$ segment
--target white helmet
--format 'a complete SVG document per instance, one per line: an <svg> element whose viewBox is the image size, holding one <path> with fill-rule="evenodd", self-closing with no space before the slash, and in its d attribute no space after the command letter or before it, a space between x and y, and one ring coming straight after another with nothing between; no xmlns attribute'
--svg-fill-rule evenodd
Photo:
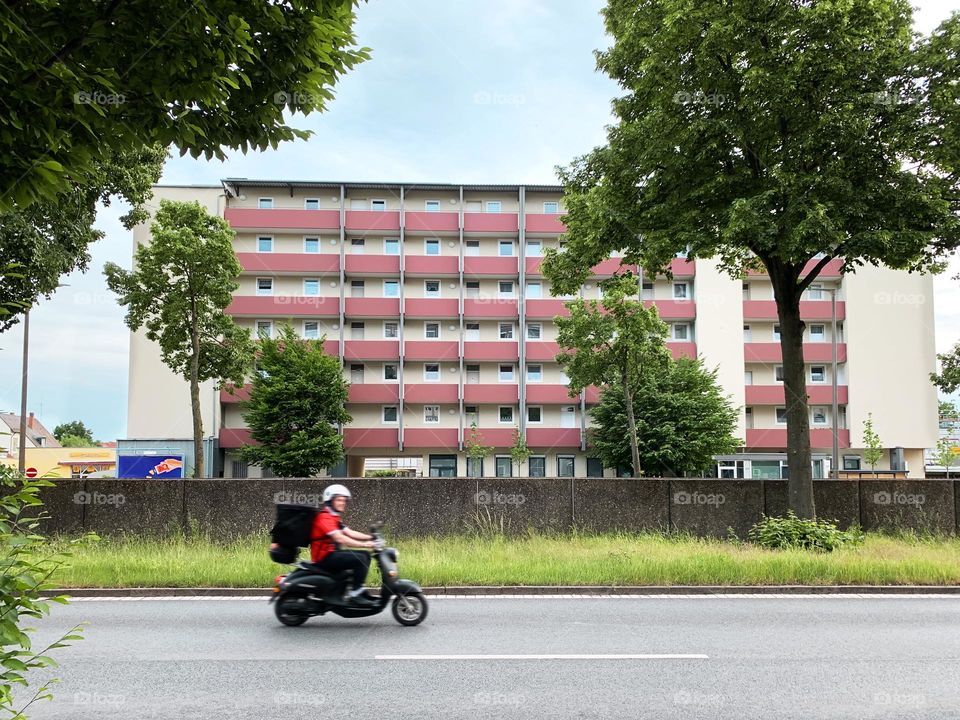
<svg viewBox="0 0 960 720"><path fill-rule="evenodd" d="M323 492L323 502L326 503L330 502L335 496L344 496L350 499L352 496L348 488L341 484L334 484L326 487Z"/></svg>

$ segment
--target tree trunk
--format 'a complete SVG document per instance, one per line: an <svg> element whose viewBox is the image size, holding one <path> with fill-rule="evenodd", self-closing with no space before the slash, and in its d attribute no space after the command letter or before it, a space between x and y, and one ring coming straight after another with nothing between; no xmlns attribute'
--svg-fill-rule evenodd
<svg viewBox="0 0 960 720"><path fill-rule="evenodd" d="M199 392L199 337L195 334L192 339L192 356L190 362L190 388L194 446L194 477L200 478L204 476L203 439L203 431Z"/></svg>
<svg viewBox="0 0 960 720"><path fill-rule="evenodd" d="M637 433L634 409L633 404L633 395L628 383L628 373L624 366L621 376L621 380L623 384L625 405L627 414L629 435L634 476L636 478L640 478L640 465Z"/></svg>
<svg viewBox="0 0 960 720"><path fill-rule="evenodd" d="M772 263L774 267L768 267L777 305L780 329L787 426L788 492L788 506L798 517L811 519L816 517L813 494L809 415L806 388L806 378L803 349L803 336L805 325L800 316L800 293L797 286L798 272L794 269Z"/></svg>

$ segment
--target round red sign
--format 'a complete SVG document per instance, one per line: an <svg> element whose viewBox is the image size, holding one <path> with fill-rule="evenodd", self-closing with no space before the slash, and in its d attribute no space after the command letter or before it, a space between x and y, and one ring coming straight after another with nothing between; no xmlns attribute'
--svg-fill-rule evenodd
<svg viewBox="0 0 960 720"><path fill-rule="evenodd" d="M25 473L26 477L31 478L35 478L38 473L37 469L34 467L26 468Z"/></svg>

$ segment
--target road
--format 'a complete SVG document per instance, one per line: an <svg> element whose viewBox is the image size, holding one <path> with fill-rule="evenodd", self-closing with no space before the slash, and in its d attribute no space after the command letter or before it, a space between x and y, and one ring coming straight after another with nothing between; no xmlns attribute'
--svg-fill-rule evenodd
<svg viewBox="0 0 960 720"><path fill-rule="evenodd" d="M960 718L960 598L904 596L642 597L433 598L428 620L417 628L401 628L388 613L358 621L325 615L297 628L281 627L263 599L78 600L39 625L38 643L77 622L87 621L86 639L56 653L61 665L54 700L32 706L30 718L166 719L387 718L804 718Z"/></svg>

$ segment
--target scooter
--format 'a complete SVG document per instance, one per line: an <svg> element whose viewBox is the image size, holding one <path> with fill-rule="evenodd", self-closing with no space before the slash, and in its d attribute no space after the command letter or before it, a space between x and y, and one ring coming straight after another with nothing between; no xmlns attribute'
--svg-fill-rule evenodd
<svg viewBox="0 0 960 720"><path fill-rule="evenodd" d="M380 594L372 605L359 605L351 602L347 595L351 585L351 573L347 571L333 575L319 569L311 563L300 561L289 574L277 576L270 601L273 605L277 619L286 626L300 626L311 617L331 612L345 618L367 617L378 614L390 603L393 616L403 626L416 626L427 617L428 604L420 586L412 581L398 578L397 562L399 554L396 548L384 547L372 553L379 567L382 580ZM370 533L382 543L381 525L377 524L370 527Z"/></svg>

